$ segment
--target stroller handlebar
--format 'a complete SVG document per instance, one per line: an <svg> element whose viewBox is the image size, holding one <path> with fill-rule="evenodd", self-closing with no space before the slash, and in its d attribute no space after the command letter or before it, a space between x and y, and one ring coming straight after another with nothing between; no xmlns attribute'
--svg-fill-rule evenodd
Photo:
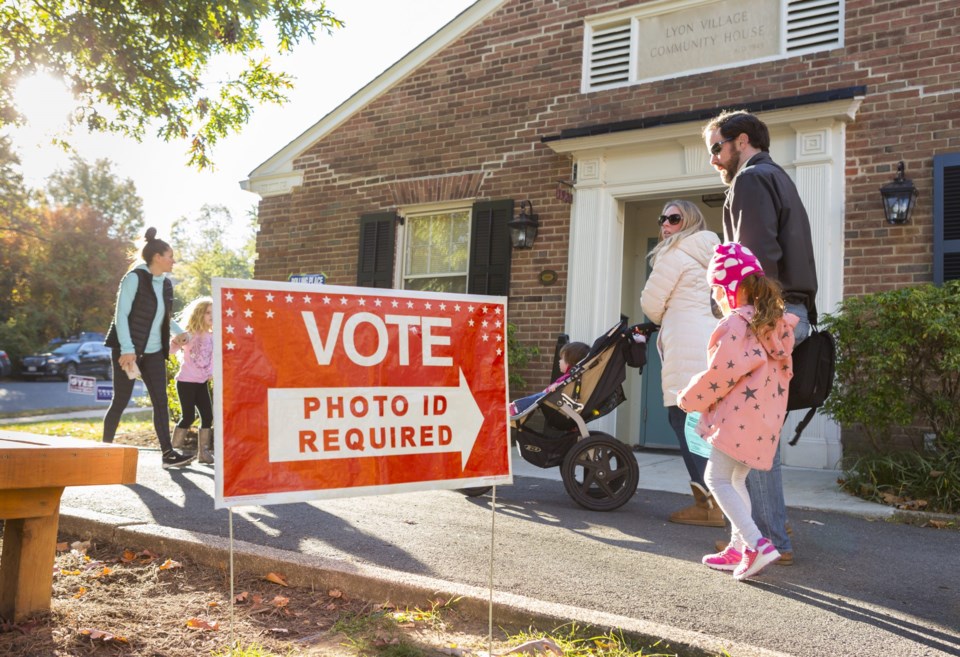
<svg viewBox="0 0 960 657"><path fill-rule="evenodd" d="M659 330L660 326L652 322L644 322L646 323L635 324L626 329L628 333L641 333L647 336Z"/></svg>

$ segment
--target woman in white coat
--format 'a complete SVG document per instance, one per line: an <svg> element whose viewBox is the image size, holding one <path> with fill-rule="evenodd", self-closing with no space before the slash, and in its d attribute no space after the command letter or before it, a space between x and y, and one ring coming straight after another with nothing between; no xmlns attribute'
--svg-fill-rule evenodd
<svg viewBox="0 0 960 657"><path fill-rule="evenodd" d="M706 368L708 339L718 323L711 310L711 291L706 278L707 267L720 240L717 235L709 230L699 208L690 201L675 200L667 203L659 220L662 241L648 254L653 268L641 294L641 308L650 321L660 325L657 343L662 362L662 389L670 423L677 436L695 500L693 505L671 514L669 521L682 524L724 527L724 517L703 480L707 458L690 452L685 436L686 413L677 406L677 393L686 386L694 375Z"/></svg>

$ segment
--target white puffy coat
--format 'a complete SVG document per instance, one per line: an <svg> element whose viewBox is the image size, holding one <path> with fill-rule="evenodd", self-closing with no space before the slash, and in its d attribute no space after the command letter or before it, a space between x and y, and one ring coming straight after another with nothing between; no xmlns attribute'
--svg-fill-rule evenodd
<svg viewBox="0 0 960 657"><path fill-rule="evenodd" d="M657 342L658 350L662 360L662 386L665 406L677 406L677 393L688 385L692 377L705 369L707 361L707 347L709 338L719 322L712 314L710 304L710 288L706 279L706 269L720 240L712 231L701 231L688 236L659 256L641 294L641 308L650 320L660 325Z"/></svg>

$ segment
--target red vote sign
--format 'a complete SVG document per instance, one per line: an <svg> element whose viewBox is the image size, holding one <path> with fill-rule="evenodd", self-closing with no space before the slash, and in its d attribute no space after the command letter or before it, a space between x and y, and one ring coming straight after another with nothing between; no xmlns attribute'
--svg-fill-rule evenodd
<svg viewBox="0 0 960 657"><path fill-rule="evenodd" d="M229 279L214 279L216 490L216 507L292 502L323 498L512 483L506 407L507 354L506 298Z"/></svg>

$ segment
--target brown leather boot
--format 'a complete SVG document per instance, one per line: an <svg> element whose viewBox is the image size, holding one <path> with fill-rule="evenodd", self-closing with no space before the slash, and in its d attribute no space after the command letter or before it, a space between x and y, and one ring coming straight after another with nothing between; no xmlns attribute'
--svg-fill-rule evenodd
<svg viewBox="0 0 960 657"><path fill-rule="evenodd" d="M188 436L188 429L185 428L175 427L171 442L174 449L181 450L185 447Z"/></svg>
<svg viewBox="0 0 960 657"><path fill-rule="evenodd" d="M696 483L691 482L691 487L695 500L694 505L685 508L671 514L669 520L674 523L700 526L719 527L725 527L725 520L722 512L716 504L711 493L705 490Z"/></svg>
<svg viewBox="0 0 960 657"><path fill-rule="evenodd" d="M213 433L211 428L201 428L198 432L198 462L204 464L214 464L213 451Z"/></svg>

